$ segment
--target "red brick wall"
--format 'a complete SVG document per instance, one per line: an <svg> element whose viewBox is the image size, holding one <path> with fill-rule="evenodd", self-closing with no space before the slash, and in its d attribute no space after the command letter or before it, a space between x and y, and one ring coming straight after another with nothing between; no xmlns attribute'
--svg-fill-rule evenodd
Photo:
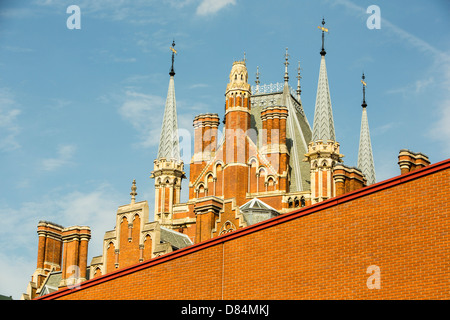
<svg viewBox="0 0 450 320"><path fill-rule="evenodd" d="M450 159L440 163L363 188L349 194L334 198L192 246L134 266L82 283L80 289L65 290L50 294L47 298L74 299L424 299L450 299L450 245L449 240L450 224L449 215ZM369 289L366 282L371 275L367 270L371 266L380 267L380 289Z"/></svg>
<svg viewBox="0 0 450 320"><path fill-rule="evenodd" d="M115 252L115 246L111 241L107 249L106 260L106 273L109 273L115 270L116 255Z"/></svg>

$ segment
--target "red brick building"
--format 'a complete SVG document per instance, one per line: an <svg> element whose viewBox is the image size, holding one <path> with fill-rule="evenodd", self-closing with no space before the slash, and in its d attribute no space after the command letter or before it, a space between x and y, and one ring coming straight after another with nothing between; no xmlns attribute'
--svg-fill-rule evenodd
<svg viewBox="0 0 450 320"><path fill-rule="evenodd" d="M379 299L448 298L449 244L449 159L431 166L427 156L402 149L398 158L402 175L375 184L375 173L364 96L358 164L362 169L343 165L335 132L325 60L326 51L322 47L313 129L305 116L300 95L300 74L296 94L289 85L288 56L286 48L284 84L267 86L250 86L245 60L233 62L225 95L225 108L222 132L218 114L204 113L194 117L194 151L189 166L189 201L181 203L181 183L186 177L180 151L176 111L173 60L158 153L151 176L155 184L154 222L149 222L149 206L147 201L135 202L137 185L133 182L130 203L119 207L116 216L116 227L104 235L102 254L87 264L87 244L91 234L88 227L64 227L48 222L39 222L38 264L24 298L63 299Z"/></svg>

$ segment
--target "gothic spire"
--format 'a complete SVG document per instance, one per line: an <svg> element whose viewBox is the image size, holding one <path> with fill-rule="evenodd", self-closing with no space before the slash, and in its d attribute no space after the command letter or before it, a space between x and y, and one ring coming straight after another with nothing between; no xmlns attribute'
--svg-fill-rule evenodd
<svg viewBox="0 0 450 320"><path fill-rule="evenodd" d="M160 140L157 159L165 158L167 160L173 159L180 160L179 140L177 120L176 103L174 81L174 76L175 74L173 66L174 64L174 55L177 51L174 49L175 43L174 41L171 48L172 52L172 68L171 66L169 85L165 106L161 132L160 136Z"/></svg>
<svg viewBox="0 0 450 320"><path fill-rule="evenodd" d="M362 171L365 176L367 180L367 186L376 182L375 171L371 143L369 128L367 113L367 105L365 99L365 89L366 85L364 72L361 81L363 85L363 93L362 114L360 138L357 167Z"/></svg>
<svg viewBox="0 0 450 320"><path fill-rule="evenodd" d="M332 109L329 86L328 82L324 50L321 53L321 58L317 91L314 118L312 139L313 141L322 140L325 142L328 140L336 141ZM323 33L328 30L322 27L322 44L323 42ZM324 26L324 19L322 22Z"/></svg>

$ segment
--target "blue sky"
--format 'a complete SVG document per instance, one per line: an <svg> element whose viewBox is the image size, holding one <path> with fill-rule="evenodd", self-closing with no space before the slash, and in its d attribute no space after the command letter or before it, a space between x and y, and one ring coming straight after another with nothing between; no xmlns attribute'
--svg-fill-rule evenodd
<svg viewBox="0 0 450 320"><path fill-rule="evenodd" d="M302 70L302 101L307 116L312 126L320 58L321 33L317 28L324 16L329 32L326 36L327 66L337 139L347 165L356 166L361 115L361 72L365 72L367 85L366 96L377 182L398 175L397 154L403 148L427 154L433 164L450 157L450 68L449 3L445 1L325 1L161 0L157 1L129 0L57 0L13 1L3 0L0 5L0 220L0 293L19 299L36 267L37 239L36 227L39 220L48 220L61 225L89 225L93 232L89 250L89 259L100 254L104 232L114 228L117 206L129 203L132 179L137 180L137 201L148 200L151 213L153 209L153 181L149 178L157 152L163 110L168 87L172 39L176 40L175 82L179 127L191 132L194 115L205 112L217 112L223 118L224 94L232 62L242 59L245 50L250 82L254 84L256 69L259 65L261 83L282 82L284 73L284 54L287 46L290 54L290 85L296 87L297 64L300 59ZM79 5L81 12L81 29L68 30L66 22L70 15L65 11L69 5ZM381 29L368 29L366 22L370 15L365 10L371 5L379 6L381 13Z"/></svg>

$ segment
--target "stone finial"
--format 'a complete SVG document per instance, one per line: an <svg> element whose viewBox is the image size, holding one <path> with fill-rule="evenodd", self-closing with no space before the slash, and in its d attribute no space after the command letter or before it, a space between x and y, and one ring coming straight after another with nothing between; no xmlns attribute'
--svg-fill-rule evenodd
<svg viewBox="0 0 450 320"><path fill-rule="evenodd" d="M133 191L130 193L131 197L131 203L134 204L135 202L135 198L137 194L136 190L137 190L136 184L136 180L134 178L131 189Z"/></svg>
<svg viewBox="0 0 450 320"><path fill-rule="evenodd" d="M256 86L256 93L259 92L259 88L260 82L259 77L260 75L259 70L259 66L257 66L256 78L255 82Z"/></svg>
<svg viewBox="0 0 450 320"><path fill-rule="evenodd" d="M301 71L300 65L300 61L298 61L298 72L297 77L298 81L297 86L297 99L300 100L301 93L301 89L300 80L302 78L301 75L300 71Z"/></svg>
<svg viewBox="0 0 450 320"><path fill-rule="evenodd" d="M288 71L288 67L289 63L288 60L289 58L288 49L286 46L285 61L284 63L285 67L285 74L284 76L285 84L287 84L289 79Z"/></svg>

